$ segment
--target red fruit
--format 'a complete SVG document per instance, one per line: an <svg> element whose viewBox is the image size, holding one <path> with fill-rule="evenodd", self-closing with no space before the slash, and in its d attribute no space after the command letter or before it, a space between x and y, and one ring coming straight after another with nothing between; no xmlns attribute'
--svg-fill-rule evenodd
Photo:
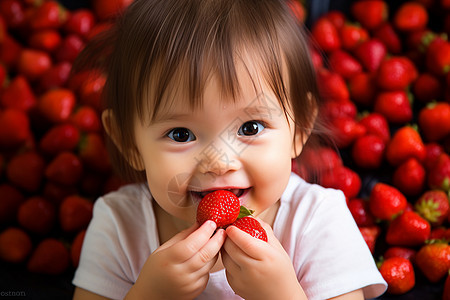
<svg viewBox="0 0 450 300"><path fill-rule="evenodd" d="M372 106L376 94L378 90L376 84L376 82L374 74L363 72L361 72L349 78L348 83L348 88L350 95L350 99L356 103L363 106L367 107Z"/></svg>
<svg viewBox="0 0 450 300"><path fill-rule="evenodd" d="M357 166L364 168L371 169L379 168L382 162L384 157L384 153L386 145L382 138L376 135L371 134L360 137L353 143L352 150L352 157Z"/></svg>
<svg viewBox="0 0 450 300"><path fill-rule="evenodd" d="M318 172L318 173L332 169L343 164L342 160L337 151L329 147L318 147L317 149L305 148L302 152L300 157L301 165L305 166L307 170L314 171Z"/></svg>
<svg viewBox="0 0 450 300"><path fill-rule="evenodd" d="M370 211L368 201L366 201L360 198L354 198L349 200L347 204L350 211L355 221L358 226L370 226L375 224L375 221Z"/></svg>
<svg viewBox="0 0 450 300"><path fill-rule="evenodd" d="M332 120L331 121L334 137L335 142L337 147L342 149L347 147L351 145L355 140L362 136L366 133L364 126L360 125L355 119L347 117L340 117Z"/></svg>
<svg viewBox="0 0 450 300"><path fill-rule="evenodd" d="M353 2L351 6L351 13L354 18L365 28L370 29L375 29L386 21L388 16L388 7L386 2L381 0L360 0L362 1Z"/></svg>
<svg viewBox="0 0 450 300"><path fill-rule="evenodd" d="M77 9L79 10L72 11L69 17L64 25L64 31L70 34L75 34L82 37L87 37L89 33L92 29L95 24L95 18L92 11L85 9Z"/></svg>
<svg viewBox="0 0 450 300"><path fill-rule="evenodd" d="M388 52L394 54L398 54L402 52L402 43L397 33L390 22L386 22L377 27L373 32L373 37L378 39L385 45Z"/></svg>
<svg viewBox="0 0 450 300"><path fill-rule="evenodd" d="M373 38L362 43L354 49L354 53L355 57L359 60L365 69L370 72L375 72L385 57L387 50L385 45L378 39Z"/></svg>
<svg viewBox="0 0 450 300"><path fill-rule="evenodd" d="M325 120L332 120L336 118L344 117L355 118L357 113L357 109L355 104L351 101L347 99L330 99L321 105L320 111L322 115Z"/></svg>
<svg viewBox="0 0 450 300"><path fill-rule="evenodd" d="M62 202L66 197L77 193L79 189L78 187L68 186L64 186L51 181L47 181L44 186L43 191L42 193L45 198L52 202L55 206L59 207Z"/></svg>
<svg viewBox="0 0 450 300"><path fill-rule="evenodd" d="M370 195L369 204L370 210L374 217L378 218L382 220L391 220L401 213L405 210L407 205L407 201L405 197L399 190L394 187L384 183L377 183L372 189Z"/></svg>
<svg viewBox="0 0 450 300"><path fill-rule="evenodd" d="M442 102L432 102L425 107L420 110L418 118L418 124L424 138L429 141L438 141L444 138L450 134L450 103Z"/></svg>
<svg viewBox="0 0 450 300"><path fill-rule="evenodd" d="M332 72L324 68L320 68L317 72L319 86L319 90L324 99L331 100L329 99L338 100L349 100L349 92L345 81L343 77L336 72Z"/></svg>
<svg viewBox="0 0 450 300"><path fill-rule="evenodd" d="M416 99L422 102L427 103L437 99L440 99L443 92L442 84L438 77L430 73L425 72L420 74L415 82L413 83L412 88L413 93Z"/></svg>
<svg viewBox="0 0 450 300"><path fill-rule="evenodd" d="M287 3L292 12L296 18L300 23L304 23L304 22L306 19L306 12L305 8L299 1L295 0L289 0Z"/></svg>
<svg viewBox="0 0 450 300"><path fill-rule="evenodd" d="M46 92L40 97L38 106L41 113L44 116L50 121L56 123L60 123L69 119L70 116L76 103L76 99L74 93L68 89L61 89L53 89Z"/></svg>
<svg viewBox="0 0 450 300"><path fill-rule="evenodd" d="M330 20L325 17L321 17L316 21L312 27L311 32L313 38L317 44L320 48L322 50L326 52L330 52L339 49L341 46L340 38L339 35L338 30Z"/></svg>
<svg viewBox="0 0 450 300"><path fill-rule="evenodd" d="M437 36L429 45L426 52L426 66L429 71L437 76L441 76L447 74L450 70L450 43L447 41Z"/></svg>
<svg viewBox="0 0 450 300"><path fill-rule="evenodd" d="M76 195L72 195L65 198L61 204L59 210L59 219L62 230L66 232L76 232L86 228L92 218L93 207L93 203L86 198Z"/></svg>
<svg viewBox="0 0 450 300"><path fill-rule="evenodd" d="M362 72L362 65L351 55L347 52L343 50L336 50L331 52L328 59L330 65L330 69L339 74L345 79L348 79L357 74Z"/></svg>
<svg viewBox="0 0 450 300"><path fill-rule="evenodd" d="M339 30L342 48L346 50L352 50L356 48L360 43L367 41L369 38L369 34L367 30L363 28L357 23L352 23L346 22Z"/></svg>
<svg viewBox="0 0 450 300"><path fill-rule="evenodd" d="M202 225L205 221L210 220L214 221L217 225L217 227L225 227L233 223L237 218L239 214L240 208L240 202L239 198L235 196L232 192L225 190L219 190L212 192L203 197L198 206L197 211L197 222Z"/></svg>
<svg viewBox="0 0 450 300"><path fill-rule="evenodd" d="M45 153L51 155L55 155L60 152L65 151L69 151L73 150L78 146L80 139L80 132L78 128L71 124L59 124L49 129L42 138L39 145L41 150Z"/></svg>
<svg viewBox="0 0 450 300"><path fill-rule="evenodd" d="M20 263L24 262L31 252L32 248L32 243L31 239L27 233L21 229L13 227L11 227L4 230L0 233L0 259L7 262L14 263Z"/></svg>
<svg viewBox="0 0 450 300"><path fill-rule="evenodd" d="M389 125L386 119L383 115L376 113L370 113L363 115L363 117L358 122L366 128L366 133L376 135L380 137L386 144L390 139L390 132Z"/></svg>
<svg viewBox="0 0 450 300"><path fill-rule="evenodd" d="M53 29L47 29L34 32L30 35L28 43L30 47L51 53L57 49L61 43L62 40L61 35L57 30Z"/></svg>
<svg viewBox="0 0 450 300"><path fill-rule="evenodd" d="M0 110L0 146L6 148L11 148L19 146L24 143L30 139L32 135L31 133L28 115L24 112L20 110L9 108L11 109Z"/></svg>
<svg viewBox="0 0 450 300"><path fill-rule="evenodd" d="M36 248L33 252L27 264L27 271L35 273L57 275L61 274L66 271L69 266L70 262L70 256L69 252L62 242L53 238L46 238L39 243Z"/></svg>
<svg viewBox="0 0 450 300"><path fill-rule="evenodd" d="M20 0L3 0L1 1L0 2L0 14L4 19L6 23L9 28L15 28L19 27L23 25L25 21L25 15L24 8Z"/></svg>
<svg viewBox="0 0 450 300"><path fill-rule="evenodd" d="M86 105L82 105L76 109L70 118L70 122L79 128L82 132L99 132L101 128L101 122L98 113L91 107Z"/></svg>
<svg viewBox="0 0 450 300"><path fill-rule="evenodd" d="M379 268L380 273L388 284L387 292L391 294L398 295L403 294L411 290L415 285L415 275L413 266L409 260L402 257L393 257L384 260Z"/></svg>
<svg viewBox="0 0 450 300"><path fill-rule="evenodd" d="M424 193L415 203L415 210L425 219L433 226L439 226L443 224L449 214L450 209L449 206L449 200L447 196L443 191L439 190L429 190Z"/></svg>
<svg viewBox="0 0 450 300"><path fill-rule="evenodd" d="M6 35L3 40L3 41L0 45L0 61L9 68L11 68L15 67L19 58L19 56L22 50L22 45L9 35Z"/></svg>
<svg viewBox="0 0 450 300"><path fill-rule="evenodd" d="M390 123L402 124L412 121L413 113L409 98L406 92L402 90L398 91L387 91L378 93L375 99L374 107L374 111L383 115Z"/></svg>
<svg viewBox="0 0 450 300"><path fill-rule="evenodd" d="M388 229L386 233L386 242L391 245L404 246L418 246L423 244L429 237L431 230L430 224L418 214L412 211L405 211L405 212L393 220L389 225Z"/></svg>
<svg viewBox="0 0 450 300"><path fill-rule="evenodd" d="M426 179L426 173L425 169L422 165L417 159L412 157L407 160L396 168L393 175L393 185L403 193L407 196L413 196L417 195L423 191L425 185Z"/></svg>
<svg viewBox="0 0 450 300"><path fill-rule="evenodd" d="M432 228L429 239L430 240L446 239L449 240L450 238L450 228L440 227L435 227L433 228Z"/></svg>
<svg viewBox="0 0 450 300"><path fill-rule="evenodd" d="M428 14L424 6L419 3L411 1L409 1L402 4L395 13L393 19L393 23L396 28L400 31L416 31L425 28L428 22Z"/></svg>
<svg viewBox="0 0 450 300"><path fill-rule="evenodd" d="M377 74L377 80L378 86L385 90L389 90L393 91L398 90L403 90L407 88L418 76L418 72L412 61L405 57L399 56L392 56L382 61L379 67Z"/></svg>
<svg viewBox="0 0 450 300"><path fill-rule="evenodd" d="M384 259L387 259L393 257L402 257L409 260L414 263L415 257L417 251L411 248L402 247L398 247L394 246L387 249L383 255Z"/></svg>
<svg viewBox="0 0 450 300"><path fill-rule="evenodd" d="M361 180L358 174L349 168L342 165L323 173L320 179L320 184L325 187L338 189L343 192L347 199L351 199L357 196L361 188Z"/></svg>
<svg viewBox="0 0 450 300"><path fill-rule="evenodd" d="M101 112L103 107L102 103L102 99L101 95L106 81L106 77L98 72L91 72L87 77L82 83L79 91L80 103L91 106L98 111Z"/></svg>
<svg viewBox="0 0 450 300"><path fill-rule="evenodd" d="M253 237L267 242L268 238L266 232L259 222L254 218L249 216L245 216L247 217L240 218L233 222L232 225L249 234Z"/></svg>
<svg viewBox="0 0 450 300"><path fill-rule="evenodd" d="M362 227L358 227L367 245L372 254L374 253L377 239L381 232L381 230L379 226L373 225L374 226Z"/></svg>
<svg viewBox="0 0 450 300"><path fill-rule="evenodd" d="M45 162L41 155L34 151L29 151L23 153L17 154L13 157L12 157L7 166L6 171L7 177L11 183L24 190L30 192L36 192L40 187L42 182L45 165Z"/></svg>
<svg viewBox="0 0 450 300"><path fill-rule="evenodd" d="M61 45L56 50L54 55L57 62L62 62L64 61L73 62L84 47L85 45L84 41L77 35L75 34L70 34L66 36L65 36L61 43Z"/></svg>
<svg viewBox="0 0 450 300"><path fill-rule="evenodd" d="M78 147L79 155L83 162L85 166L101 172L106 172L110 171L111 166L105 144L100 134L92 132L83 136Z"/></svg>
<svg viewBox="0 0 450 300"><path fill-rule="evenodd" d="M20 52L17 63L17 68L18 72L28 78L28 79L33 81L39 78L52 66L52 62L50 56L45 52L40 50L28 49L24 49Z"/></svg>
<svg viewBox="0 0 450 300"><path fill-rule="evenodd" d="M66 84L69 78L72 67L72 64L69 62L61 62L52 66L50 69L45 72L39 82L39 87L44 93L48 90L53 89L63 88Z"/></svg>
<svg viewBox="0 0 450 300"><path fill-rule="evenodd" d="M331 10L324 14L323 16L332 22L333 25L339 30L343 27L346 21L346 17L344 13L340 11L336 10Z"/></svg>
<svg viewBox="0 0 450 300"><path fill-rule="evenodd" d="M49 233L53 226L55 221L56 213L54 205L44 198L40 196L33 196L25 201L19 208L17 216L18 221L21 226L30 232L36 233L42 235Z"/></svg>
<svg viewBox="0 0 450 300"><path fill-rule="evenodd" d="M0 224L4 224L9 223L15 221L18 209L21 204L24 200L24 197L20 191L13 186L9 184L4 183L0 185L0 193L1 197L0 206Z"/></svg>
<svg viewBox="0 0 450 300"><path fill-rule="evenodd" d="M28 111L36 105L37 101L33 91L26 77L22 75L17 75L14 79L10 81L8 85L3 89L2 96L0 99L2 105L6 108L13 108L25 111Z"/></svg>
<svg viewBox="0 0 450 300"><path fill-rule="evenodd" d="M428 186L432 189L441 189L445 191L450 191L450 157L447 153L442 153L438 158L436 162L429 170L427 174L427 180Z"/></svg>
<svg viewBox="0 0 450 300"><path fill-rule="evenodd" d="M71 260L73 267L77 268L79 263L80 256L83 243L86 232L86 230L81 230L76 236L73 241L70 250L70 254Z"/></svg>
<svg viewBox="0 0 450 300"><path fill-rule="evenodd" d="M404 126L397 130L388 144L386 150L386 158L389 163L394 166L397 166L401 164L411 157L416 158L419 162L423 162L426 156L426 151L421 137L417 131L412 127L408 126Z"/></svg>
<svg viewBox="0 0 450 300"><path fill-rule="evenodd" d="M30 17L29 22L30 27L32 30L49 29L56 29L60 28L63 23L67 20L68 14L67 10L61 6L58 2L54 1L47 1L34 10Z"/></svg>
<svg viewBox="0 0 450 300"><path fill-rule="evenodd" d="M119 14L125 10L133 1L131 0L95 0L92 2L92 6L95 14L101 21L109 19L114 18Z"/></svg>
<svg viewBox="0 0 450 300"><path fill-rule="evenodd" d="M98 23L95 24L87 36L87 40L89 41L91 40L99 34L108 30L113 26L113 22L106 20L107 21L102 21Z"/></svg>
<svg viewBox="0 0 450 300"><path fill-rule="evenodd" d="M78 183L82 175L83 170L83 166L80 158L76 155L71 152L61 152L48 164L45 170L45 176L50 180L59 184L67 186L73 186Z"/></svg>
<svg viewBox="0 0 450 300"><path fill-rule="evenodd" d="M422 272L429 281L434 282L438 282L448 274L450 267L450 247L447 242L441 241L438 240L425 245L420 248L416 255L416 265Z"/></svg>
<svg viewBox="0 0 450 300"><path fill-rule="evenodd" d="M443 153L443 149L441 145L437 143L427 143L429 144L425 144L426 154L426 156L423 164L428 171L438 160L439 156Z"/></svg>

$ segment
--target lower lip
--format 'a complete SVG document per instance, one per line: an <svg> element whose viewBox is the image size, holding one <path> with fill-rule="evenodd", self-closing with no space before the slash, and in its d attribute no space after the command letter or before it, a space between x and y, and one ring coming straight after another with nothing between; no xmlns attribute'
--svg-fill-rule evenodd
<svg viewBox="0 0 450 300"><path fill-rule="evenodd" d="M240 205L244 205L246 201L246 197L251 189L252 188L246 188L245 190L244 188L242 195L239 197L238 197L240 201ZM192 198L194 203L198 204L201 200L201 196L200 198L197 193L191 192L191 198Z"/></svg>

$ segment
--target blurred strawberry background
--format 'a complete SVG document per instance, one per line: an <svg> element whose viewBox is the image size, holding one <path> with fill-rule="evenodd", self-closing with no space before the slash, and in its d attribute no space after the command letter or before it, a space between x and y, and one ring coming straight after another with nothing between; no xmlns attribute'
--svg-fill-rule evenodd
<svg viewBox="0 0 450 300"><path fill-rule="evenodd" d="M322 95L326 101L321 110L335 136L335 147L325 146L315 151L305 150L301 158L305 162L293 168L308 181L342 190L347 197L348 206L382 273L389 284L389 291L380 299L450 299L450 247L448 243L450 236L449 194L450 188L450 110L450 0L385 1L379 0L341 1L306 1L288 0L294 14L310 28L313 39L311 50ZM70 299L73 291L71 280L77 264L85 230L92 216L93 203L97 197L124 184L112 171L106 152L99 115L101 110L101 91L106 78L96 70L70 75L72 63L86 43L95 35L111 26L115 16L133 0L52 1L48 0L0 0L0 292L39 299ZM320 178L311 173L312 169L320 171Z"/></svg>

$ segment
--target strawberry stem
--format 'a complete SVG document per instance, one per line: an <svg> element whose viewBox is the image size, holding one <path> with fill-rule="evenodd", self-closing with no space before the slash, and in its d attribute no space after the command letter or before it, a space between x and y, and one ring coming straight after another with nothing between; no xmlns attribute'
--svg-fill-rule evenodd
<svg viewBox="0 0 450 300"><path fill-rule="evenodd" d="M247 208L244 206L240 206L240 211L238 216L237 219L239 219L247 216L251 216L253 214L254 210L251 210Z"/></svg>

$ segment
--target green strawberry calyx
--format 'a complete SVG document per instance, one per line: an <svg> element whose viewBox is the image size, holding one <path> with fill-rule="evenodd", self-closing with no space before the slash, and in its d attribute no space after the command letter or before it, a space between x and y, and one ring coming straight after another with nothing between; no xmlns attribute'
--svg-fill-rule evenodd
<svg viewBox="0 0 450 300"><path fill-rule="evenodd" d="M254 212L254 210L249 209L244 206L241 205L240 207L240 211L238 216L237 219L239 219L247 216L251 216Z"/></svg>

